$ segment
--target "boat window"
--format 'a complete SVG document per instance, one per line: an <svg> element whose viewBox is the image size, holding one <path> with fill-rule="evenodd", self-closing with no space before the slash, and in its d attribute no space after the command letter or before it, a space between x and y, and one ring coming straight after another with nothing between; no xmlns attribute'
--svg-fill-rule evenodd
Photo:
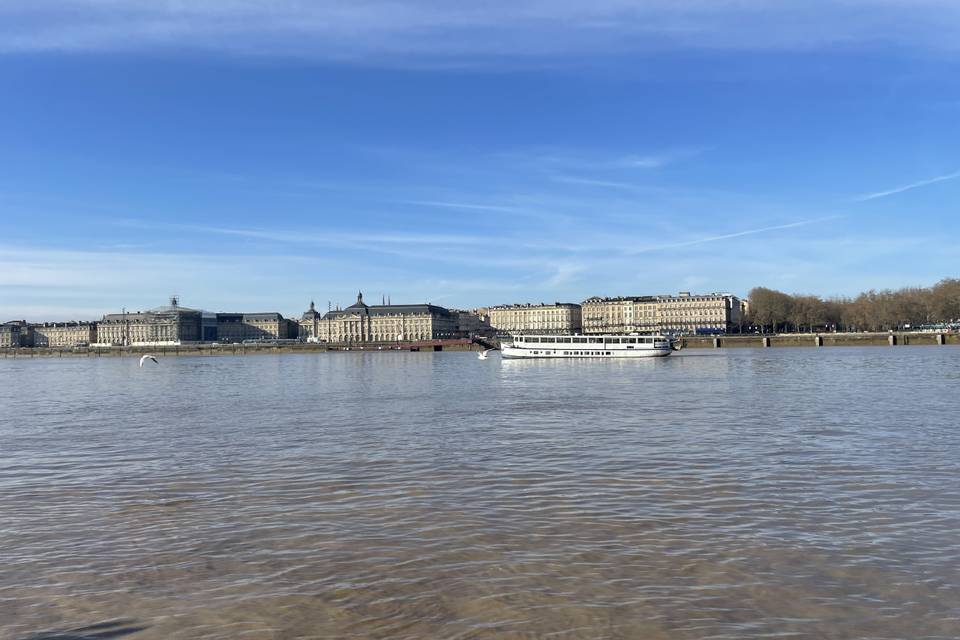
<svg viewBox="0 0 960 640"><path fill-rule="evenodd" d="M590 344L599 344L603 342L603 338L598 338L592 337L588 339Z"/></svg>
<svg viewBox="0 0 960 640"><path fill-rule="evenodd" d="M556 343L556 338L550 337L544 337L540 339L541 344L542 343Z"/></svg>
<svg viewBox="0 0 960 640"><path fill-rule="evenodd" d="M572 338L558 338L556 342L561 343L569 344L572 342Z"/></svg>
<svg viewBox="0 0 960 640"><path fill-rule="evenodd" d="M632 345L630 345L625 348L629 349L634 349L636 348Z"/></svg>
<svg viewBox="0 0 960 640"><path fill-rule="evenodd" d="M578 337L577 338L573 338L573 343L582 344L587 342L587 338Z"/></svg>
<svg viewBox="0 0 960 640"><path fill-rule="evenodd" d="M629 338L624 338L623 337L622 342L628 344L636 344L637 342L637 338L631 338L633 337Z"/></svg>
<svg viewBox="0 0 960 640"><path fill-rule="evenodd" d="M621 340L620 338L608 338L607 341L608 344L620 344Z"/></svg>

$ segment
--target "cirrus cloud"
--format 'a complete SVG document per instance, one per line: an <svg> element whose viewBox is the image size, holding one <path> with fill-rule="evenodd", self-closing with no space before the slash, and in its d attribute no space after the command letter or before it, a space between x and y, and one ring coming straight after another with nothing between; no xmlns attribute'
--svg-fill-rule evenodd
<svg viewBox="0 0 960 640"><path fill-rule="evenodd" d="M459 64L507 57L534 58L590 54L612 54L670 49L803 50L824 47L866 47L880 44L924 48L956 50L960 41L960 5L946 0L780 0L691 0L681 3L664 0L600 0L589 3L570 0L494 0L480 4L429 0L275 1L267 3L244 0L16 0L0 5L0 52L179 51L190 49L245 55L282 55L348 62Z"/></svg>

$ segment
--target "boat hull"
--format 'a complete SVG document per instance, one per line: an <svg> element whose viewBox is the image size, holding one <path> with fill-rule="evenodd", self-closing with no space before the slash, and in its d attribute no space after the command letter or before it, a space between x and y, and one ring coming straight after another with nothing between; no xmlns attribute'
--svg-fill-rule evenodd
<svg viewBox="0 0 960 640"><path fill-rule="evenodd" d="M621 349L555 349L545 348L529 349L503 345L501 349L501 357L507 359L529 359L533 358L552 359L562 358L567 359L628 359L662 357L669 356L673 349L669 347L663 348L635 349L631 350Z"/></svg>

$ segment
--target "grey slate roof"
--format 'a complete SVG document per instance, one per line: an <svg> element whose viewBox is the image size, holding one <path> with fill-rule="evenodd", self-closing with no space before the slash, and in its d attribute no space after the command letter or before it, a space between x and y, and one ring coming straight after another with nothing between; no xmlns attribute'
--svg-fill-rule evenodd
<svg viewBox="0 0 960 640"><path fill-rule="evenodd" d="M358 292L357 301L345 309L330 311L323 315L323 319L330 320L345 316L356 315L371 317L380 316L426 314L452 317L451 312L445 308L428 304L402 305L368 305L363 302L362 292Z"/></svg>
<svg viewBox="0 0 960 640"><path fill-rule="evenodd" d="M344 309L331 311L324 314L323 319L335 319L342 316L357 315L374 317L379 316L425 314L444 316L451 316L451 312L445 308L428 304L400 305L375 305L371 306L361 303L352 305Z"/></svg>

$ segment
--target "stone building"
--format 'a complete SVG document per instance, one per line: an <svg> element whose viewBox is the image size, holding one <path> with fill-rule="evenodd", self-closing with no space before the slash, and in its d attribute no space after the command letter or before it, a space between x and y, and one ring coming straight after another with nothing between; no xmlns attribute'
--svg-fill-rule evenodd
<svg viewBox="0 0 960 640"><path fill-rule="evenodd" d="M322 319L322 315L316 310L314 301L311 301L308 310L302 314L299 324L299 337L304 340L317 341L320 332L319 324Z"/></svg>
<svg viewBox="0 0 960 640"><path fill-rule="evenodd" d="M581 306L577 304L556 302L551 304L518 304L489 307L489 323L499 334L569 334L580 333L582 326Z"/></svg>
<svg viewBox="0 0 960 640"><path fill-rule="evenodd" d="M588 334L649 333L659 331L659 307L658 298L650 296L643 297L625 297L607 298L595 297L585 300L582 304L583 333Z"/></svg>
<svg viewBox="0 0 960 640"><path fill-rule="evenodd" d="M26 347L33 346L33 329L26 321L12 321L0 324L0 348L21 347Z"/></svg>
<svg viewBox="0 0 960 640"><path fill-rule="evenodd" d="M725 293L693 294L685 291L676 296L658 296L661 331L695 334L696 333L724 333L743 323L743 305L741 300L734 295Z"/></svg>
<svg viewBox="0 0 960 640"><path fill-rule="evenodd" d="M34 337L33 344L37 347L63 347L86 346L98 342L97 322L65 322L63 323L46 323L34 325Z"/></svg>
<svg viewBox="0 0 960 640"><path fill-rule="evenodd" d="M616 333L724 333L742 324L745 313L744 303L738 297L725 293L695 294L683 292L676 296L654 296L605 298L595 297L583 302L584 334Z"/></svg>
<svg viewBox="0 0 960 640"><path fill-rule="evenodd" d="M371 306L364 303L361 291L357 298L357 302L344 309L332 310L320 316L312 302L308 311L300 319L301 336L311 341L349 343L390 342L452 338L457 336L458 317L447 309L429 304L401 305L384 304Z"/></svg>
<svg viewBox="0 0 960 640"><path fill-rule="evenodd" d="M299 327L296 322L285 318L279 313L273 312L264 313L216 313L217 331L216 339L222 342L241 342L247 340L277 340L296 339L299 335Z"/></svg>
<svg viewBox="0 0 960 640"><path fill-rule="evenodd" d="M104 315L97 328L97 342L101 344L126 345L148 345L175 344L201 341L202 311L181 307L176 297L172 297L169 305L142 312L113 314Z"/></svg>
<svg viewBox="0 0 960 640"><path fill-rule="evenodd" d="M489 319L489 313L485 310L478 309L470 310L451 309L450 311L457 316L457 333L462 337L493 337L496 332L490 324Z"/></svg>

